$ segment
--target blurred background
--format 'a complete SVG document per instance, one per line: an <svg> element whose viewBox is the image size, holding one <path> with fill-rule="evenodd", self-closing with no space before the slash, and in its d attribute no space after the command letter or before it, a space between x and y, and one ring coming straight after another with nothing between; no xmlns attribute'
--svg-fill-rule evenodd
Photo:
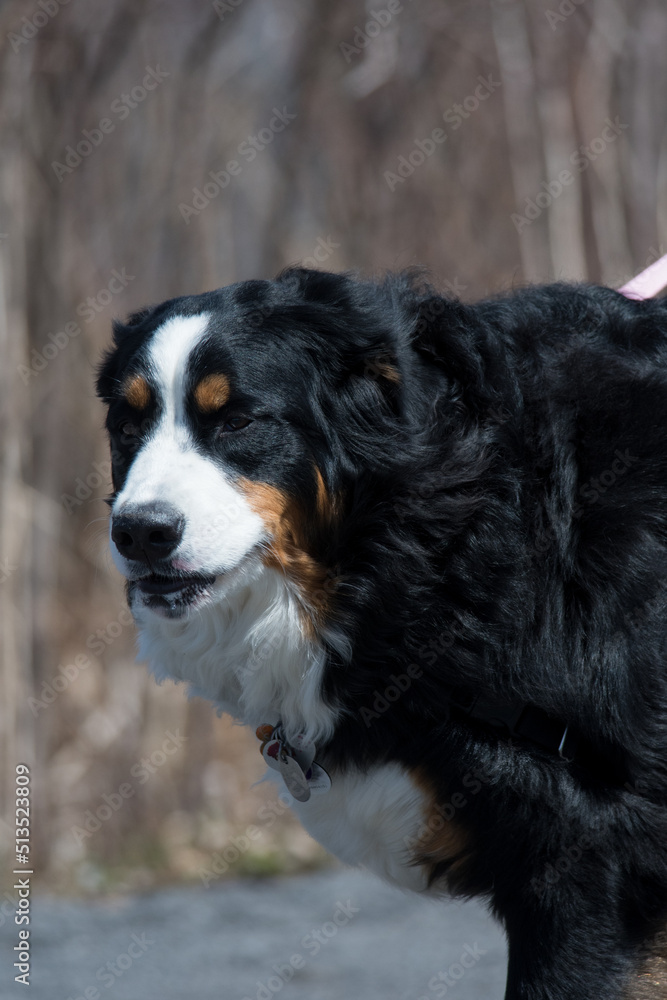
<svg viewBox="0 0 667 1000"><path fill-rule="evenodd" d="M667 11L662 0L281 0L70 0L6 0L0 6L1 71L0 250L0 747L3 845L13 846L14 765L26 761L34 774L33 861L42 885L76 895L235 875L310 870L327 862L266 786L250 787L263 773L256 740L174 685L157 685L134 659L134 633L124 602L122 583L107 554L105 495L111 486L101 406L94 397L94 369L109 339L111 320L143 305L252 277L270 277L292 261L371 274L421 264L441 290L470 300L529 282L565 278L619 284L664 252L667 241Z"/></svg>

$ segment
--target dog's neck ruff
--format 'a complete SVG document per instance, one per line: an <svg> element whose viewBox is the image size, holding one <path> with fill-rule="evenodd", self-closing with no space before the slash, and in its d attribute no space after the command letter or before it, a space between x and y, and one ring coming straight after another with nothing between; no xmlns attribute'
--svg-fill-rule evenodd
<svg viewBox="0 0 667 1000"><path fill-rule="evenodd" d="M158 681L168 678L188 683L190 693L213 701L218 710L255 729L261 724L281 722L287 740L292 743L305 738L320 746L333 734L338 711L323 700L321 692L326 653L320 642L304 635L298 599L281 573L258 562L246 567L233 589L187 618L172 620L159 618L139 607L135 613L139 630L139 651Z"/></svg>

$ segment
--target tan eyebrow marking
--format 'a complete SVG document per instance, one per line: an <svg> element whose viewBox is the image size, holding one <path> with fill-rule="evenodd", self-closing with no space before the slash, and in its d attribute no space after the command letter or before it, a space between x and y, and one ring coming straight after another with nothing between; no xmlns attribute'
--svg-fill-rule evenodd
<svg viewBox="0 0 667 1000"><path fill-rule="evenodd" d="M194 400L199 410L205 413L216 412L228 401L230 394L230 387L228 377L221 373L208 374L199 382L194 391Z"/></svg>
<svg viewBox="0 0 667 1000"><path fill-rule="evenodd" d="M135 409L142 410L146 408L150 402L151 396L151 391L146 379L139 375L134 375L128 376L123 385L123 395L129 405Z"/></svg>

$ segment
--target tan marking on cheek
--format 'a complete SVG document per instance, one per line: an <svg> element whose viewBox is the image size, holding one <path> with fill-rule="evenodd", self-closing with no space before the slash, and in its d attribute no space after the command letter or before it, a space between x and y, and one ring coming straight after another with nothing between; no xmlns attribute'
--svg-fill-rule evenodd
<svg viewBox="0 0 667 1000"><path fill-rule="evenodd" d="M299 594L305 611L304 626L311 636L316 637L318 625L322 624L330 607L331 593L327 570L307 551L307 520L305 514L294 500L275 487L265 483L256 483L241 477L238 484L250 506L263 520L270 540L263 558L266 565L278 569L286 575L295 586Z"/></svg>
<svg viewBox="0 0 667 1000"><path fill-rule="evenodd" d="M452 801L444 802L439 801L432 782L421 768L416 768L411 773L411 779L424 795L424 821L418 833L417 843L413 845L413 863L423 866L426 870L429 882L444 877L453 888L464 875L464 870L472 854L469 838L457 815L460 809L456 807L453 794Z"/></svg>
<svg viewBox="0 0 667 1000"><path fill-rule="evenodd" d="M122 390L124 398L131 407L138 410L143 410L149 405L151 397L151 391L146 379L139 375L130 375L123 384Z"/></svg>
<svg viewBox="0 0 667 1000"><path fill-rule="evenodd" d="M625 1000L667 1000L667 930L663 930L640 947L638 967L625 994Z"/></svg>
<svg viewBox="0 0 667 1000"><path fill-rule="evenodd" d="M217 373L204 376L194 390L194 400L199 410L204 413L210 413L218 410L227 403L230 395L230 387L228 377L221 373Z"/></svg>
<svg viewBox="0 0 667 1000"><path fill-rule="evenodd" d="M242 477L238 483L250 506L262 518L269 534L273 536L278 533L283 516L289 503L290 499L276 487L265 483L257 483Z"/></svg>

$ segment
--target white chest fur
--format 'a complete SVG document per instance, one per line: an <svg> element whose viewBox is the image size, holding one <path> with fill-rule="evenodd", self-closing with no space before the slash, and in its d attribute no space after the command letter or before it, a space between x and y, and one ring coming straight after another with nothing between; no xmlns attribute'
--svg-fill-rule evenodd
<svg viewBox="0 0 667 1000"><path fill-rule="evenodd" d="M167 677L188 682L191 692L213 701L219 709L252 727L281 720L288 739L302 732L320 746L333 732L338 711L323 701L321 690L325 653L319 644L309 639L304 633L296 597L280 573L255 561L246 565L230 587L212 603L186 619L171 620L158 617L142 608L134 609L140 630L139 653L147 661L158 681Z"/></svg>
<svg viewBox="0 0 667 1000"><path fill-rule="evenodd" d="M392 763L374 767L365 773L355 770L331 773L332 787L325 793L314 795L305 803L294 801L292 808L307 831L330 852L347 864L364 867L393 884L405 889L423 891L427 889L426 873L422 868L411 865L415 844L423 833L427 810L427 803L423 792L400 765ZM284 789L280 775L271 770L268 776Z"/></svg>

